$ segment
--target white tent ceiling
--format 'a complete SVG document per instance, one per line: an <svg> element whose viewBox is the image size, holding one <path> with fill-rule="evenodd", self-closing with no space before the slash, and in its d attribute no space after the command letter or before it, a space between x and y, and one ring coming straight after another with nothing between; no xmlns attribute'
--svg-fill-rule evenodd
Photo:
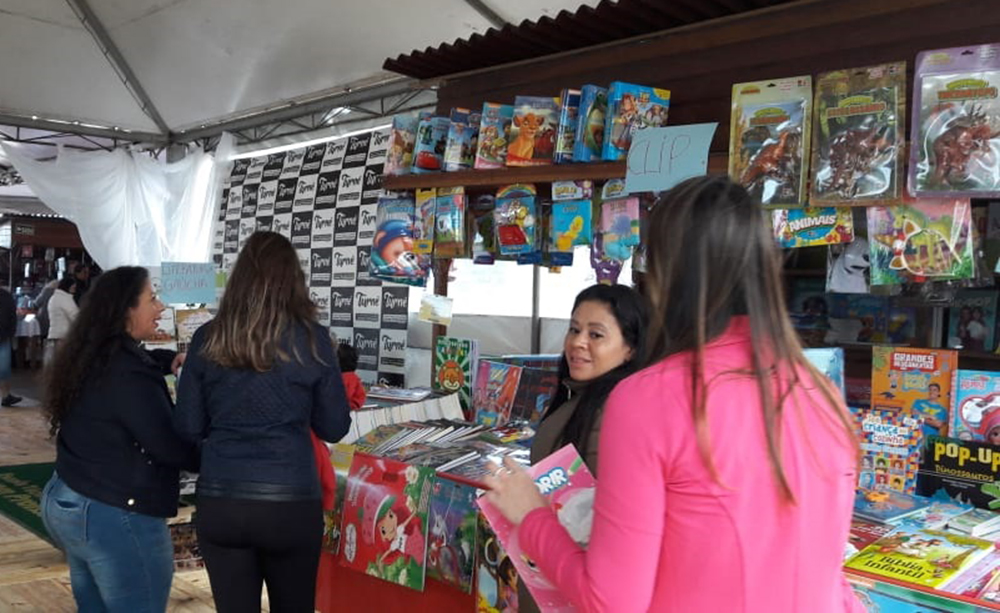
<svg viewBox="0 0 1000 613"><path fill-rule="evenodd" d="M483 32L492 25L478 8L484 4L502 19L514 23L598 3L591 0L295 0L0 0L0 114L69 121L154 133L162 131L123 82L98 40L78 16L82 5L89 8L171 132L199 127L288 101L392 77L380 70L384 58Z"/></svg>

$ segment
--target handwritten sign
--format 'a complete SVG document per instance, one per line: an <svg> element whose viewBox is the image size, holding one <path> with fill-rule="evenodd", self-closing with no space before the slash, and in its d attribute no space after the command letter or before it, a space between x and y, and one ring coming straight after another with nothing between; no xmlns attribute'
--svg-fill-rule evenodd
<svg viewBox="0 0 1000 613"><path fill-rule="evenodd" d="M213 303L216 298L216 267L214 263L198 263L162 262L160 273L160 300L166 304L184 304Z"/></svg>
<svg viewBox="0 0 1000 613"><path fill-rule="evenodd" d="M627 159L626 190L630 193L666 190L689 178L706 174L709 148L718 123L705 123L639 130L634 135Z"/></svg>

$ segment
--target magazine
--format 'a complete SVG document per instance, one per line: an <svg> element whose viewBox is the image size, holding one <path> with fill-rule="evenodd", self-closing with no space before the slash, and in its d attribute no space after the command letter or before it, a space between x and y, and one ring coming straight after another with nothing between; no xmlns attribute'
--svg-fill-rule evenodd
<svg viewBox="0 0 1000 613"><path fill-rule="evenodd" d="M444 479L436 479L432 488L429 516L429 541L427 557L427 577L454 586L467 594L472 590L476 544L478 508L475 503L476 491L473 487Z"/></svg>
<svg viewBox="0 0 1000 613"><path fill-rule="evenodd" d="M872 402L874 408L907 412L924 417L923 435L947 435L948 423L948 409L950 405L953 371L957 368L958 356L957 351L911 348L902 348L875 346L872 355Z"/></svg>

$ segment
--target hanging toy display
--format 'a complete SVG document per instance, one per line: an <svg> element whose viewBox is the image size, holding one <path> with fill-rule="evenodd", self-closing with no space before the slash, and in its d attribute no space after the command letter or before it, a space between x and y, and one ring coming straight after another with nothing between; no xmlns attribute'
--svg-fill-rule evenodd
<svg viewBox="0 0 1000 613"><path fill-rule="evenodd" d="M632 256L632 248L638 245L640 236L639 219L639 202L638 197L634 196L622 199L603 201L601 213L601 229L603 236L603 249L606 257L623 262Z"/></svg>
<svg viewBox="0 0 1000 613"><path fill-rule="evenodd" d="M433 188L416 190L414 238L414 254L429 255L433 253L435 232L435 218L437 190Z"/></svg>
<svg viewBox="0 0 1000 613"><path fill-rule="evenodd" d="M465 224L466 196L462 187L442 188L437 190L436 204L434 221L435 225L434 254L436 258L451 258L466 256Z"/></svg>
<svg viewBox="0 0 1000 613"><path fill-rule="evenodd" d="M498 191L494 216L500 255L506 256L520 256L535 252L537 248L535 235L536 221L536 200L537 190L533 184L514 184L502 188Z"/></svg>
<svg viewBox="0 0 1000 613"><path fill-rule="evenodd" d="M623 265L623 261L606 257L603 245L604 245L602 233L595 234L593 243L591 247L590 264L595 272L598 283L612 285L617 284Z"/></svg>

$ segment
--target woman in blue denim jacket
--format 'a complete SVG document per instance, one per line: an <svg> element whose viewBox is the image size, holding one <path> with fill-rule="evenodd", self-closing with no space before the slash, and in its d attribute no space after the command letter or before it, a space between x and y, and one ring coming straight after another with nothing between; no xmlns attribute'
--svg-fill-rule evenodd
<svg viewBox="0 0 1000 613"><path fill-rule="evenodd" d="M145 268L123 267L103 273L90 292L47 373L45 405L57 443L56 469L42 495L42 517L50 536L67 555L73 593L80 611L165 612L173 573L173 547L165 518L176 515L179 491L178 468L197 468L197 448L176 436L171 424L172 403L163 375L177 370L184 357L169 351L146 351L139 342L155 337L158 319L164 308L154 294Z"/></svg>

